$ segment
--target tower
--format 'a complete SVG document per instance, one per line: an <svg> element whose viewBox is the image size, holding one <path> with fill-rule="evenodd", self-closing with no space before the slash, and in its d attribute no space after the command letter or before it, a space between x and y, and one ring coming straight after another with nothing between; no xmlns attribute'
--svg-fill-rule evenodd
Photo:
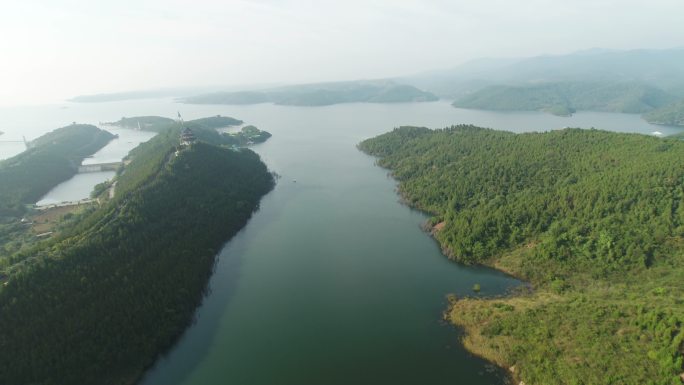
<svg viewBox="0 0 684 385"><path fill-rule="evenodd" d="M179 111L178 113L178 120L182 128L180 138L180 143L181 147L188 147L195 143L196 139L193 132L190 128L184 126L184 122Z"/></svg>
<svg viewBox="0 0 684 385"><path fill-rule="evenodd" d="M182 147L184 147L191 146L194 142L195 144L196 139L193 132L188 127L184 127L182 131L181 130L180 143Z"/></svg>

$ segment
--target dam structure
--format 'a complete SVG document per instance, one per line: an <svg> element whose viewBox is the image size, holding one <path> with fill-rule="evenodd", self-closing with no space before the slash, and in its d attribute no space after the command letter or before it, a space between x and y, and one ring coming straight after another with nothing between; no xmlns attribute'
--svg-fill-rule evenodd
<svg viewBox="0 0 684 385"><path fill-rule="evenodd" d="M111 162L91 164L81 165L78 168L78 173L88 173L92 172L111 171L117 171L118 169L124 162Z"/></svg>

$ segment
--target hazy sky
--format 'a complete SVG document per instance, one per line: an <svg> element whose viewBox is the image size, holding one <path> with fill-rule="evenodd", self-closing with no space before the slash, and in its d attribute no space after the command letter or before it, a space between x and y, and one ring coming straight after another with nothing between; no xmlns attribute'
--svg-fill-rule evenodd
<svg viewBox="0 0 684 385"><path fill-rule="evenodd" d="M387 77L452 66L475 57L503 57L563 53L595 47L622 49L637 48L667 48L684 46L684 0L435 0L431 1L383 0L306 1L290 0L115 0L2 0L0 7L0 105L52 102L77 95L185 85L224 85L273 82L286 83Z"/></svg>

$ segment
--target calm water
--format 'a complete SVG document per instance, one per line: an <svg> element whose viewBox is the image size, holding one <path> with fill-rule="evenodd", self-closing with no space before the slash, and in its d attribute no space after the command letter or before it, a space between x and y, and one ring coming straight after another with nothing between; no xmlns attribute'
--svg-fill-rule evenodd
<svg viewBox="0 0 684 385"><path fill-rule="evenodd" d="M473 283L481 283L483 295L496 295L515 285L517 281L489 269L463 267L444 258L434 242L418 228L427 217L398 203L394 181L387 177L387 171L374 166L374 159L355 150L359 141L405 124L439 127L463 122L519 132L548 130L570 126L591 127L649 134L656 130L668 134L678 129L652 126L633 115L581 113L567 119L538 113L496 113L453 109L446 103L388 105L354 104L312 108L265 105L247 106L201 106L179 105L164 101L140 101L71 106L68 110L53 110L62 120L47 127L58 127L60 122L116 120L124 115L153 115L174 116L179 109L187 119L218 114L233 116L273 133L271 140L254 148L273 171L283 176L244 230L226 244L219 256L215 273L210 282L211 293L198 311L197 322L187 331L174 349L148 372L143 385L189 385L234 384L238 385L377 384L496 384L502 381L485 370L485 363L465 353L459 345L457 331L439 323L447 292L470 296Z"/></svg>
<svg viewBox="0 0 684 385"><path fill-rule="evenodd" d="M92 164L118 162L127 155L129 151L136 147L140 144L147 141L153 137L156 133L106 126L101 127L114 134L119 136L108 143L108 144L93 155L92 157L84 159L83 165Z"/></svg>
<svg viewBox="0 0 684 385"><path fill-rule="evenodd" d="M111 171L105 171L103 172L97 172L78 174L66 181L56 186L35 203L39 206L48 205L68 201L75 201L88 198L95 185L114 178L115 172ZM153 137L155 133L107 126L105 128L112 133L118 135L118 138L113 139L104 147L90 157L85 159L82 163L83 165L92 164L117 162L127 155L129 151Z"/></svg>
<svg viewBox="0 0 684 385"><path fill-rule="evenodd" d="M56 186L44 196L35 205L42 206L55 204L68 201L76 201L87 198L95 185L104 181L112 179L115 175L115 171L105 171L103 172L98 172L78 174L74 176L70 179Z"/></svg>

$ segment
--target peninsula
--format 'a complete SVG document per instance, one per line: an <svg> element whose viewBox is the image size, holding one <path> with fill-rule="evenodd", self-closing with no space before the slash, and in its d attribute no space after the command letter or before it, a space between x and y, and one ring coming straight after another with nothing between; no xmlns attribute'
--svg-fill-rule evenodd
<svg viewBox="0 0 684 385"><path fill-rule="evenodd" d="M56 185L67 180L77 173L78 167L84 158L96 152L107 144L115 136L108 132L91 125L83 124L75 124L60 128L42 136L31 142L31 147L24 152L13 157L0 162L0 215L19 215L25 211L24 205L34 203Z"/></svg>
<svg viewBox="0 0 684 385"><path fill-rule="evenodd" d="M593 130L570 129L541 133L516 134L471 126L454 126L438 130L406 126L360 143L360 149L379 158L378 164L389 169L400 183L399 191L409 204L432 214L433 235L448 257L463 263L489 265L526 280L531 284L508 297L491 299L451 297L446 318L466 331L463 342L468 349L502 367L517 381L534 384L638 384L643 383L676 384L681 373L684 312L680 302L684 292L681 283L684 278L684 209L681 182L684 178L684 141Z"/></svg>
<svg viewBox="0 0 684 385"><path fill-rule="evenodd" d="M0 288L0 370L4 382L15 384L31 383L128 385L136 383L144 371L165 351L171 347L182 332L192 321L195 309L202 300L217 252L223 243L239 231L258 207L260 198L274 186L274 178L255 153L247 149L232 150L201 138L221 138L215 130L185 127L181 136L181 127L177 124L136 148L116 178L116 191L96 209L83 214L77 223L55 238L13 255L3 270L3 284Z"/></svg>

